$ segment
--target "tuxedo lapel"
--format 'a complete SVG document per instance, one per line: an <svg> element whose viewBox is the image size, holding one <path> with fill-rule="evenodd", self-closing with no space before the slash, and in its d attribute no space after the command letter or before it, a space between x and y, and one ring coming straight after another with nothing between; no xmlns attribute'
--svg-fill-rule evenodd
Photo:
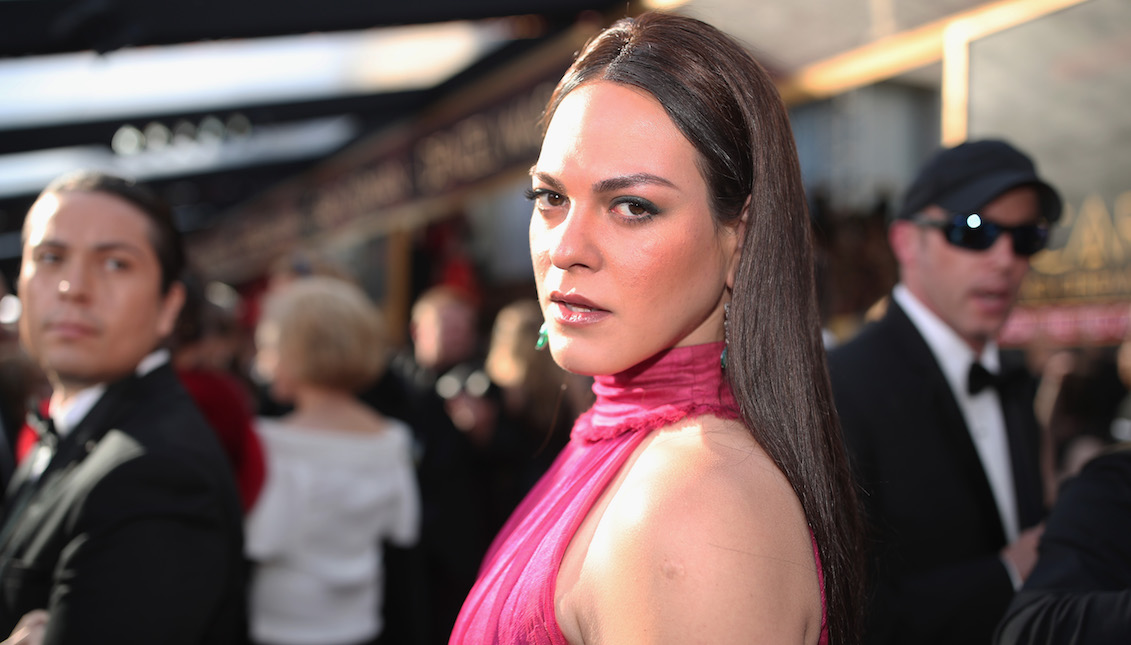
<svg viewBox="0 0 1131 645"><path fill-rule="evenodd" d="M123 412L131 407L129 403L134 397L134 390L141 379L132 375L109 385L98 401L85 416L61 441L55 456L48 466L48 470L53 471L73 463L80 462L120 419Z"/></svg>
<svg viewBox="0 0 1131 645"><path fill-rule="evenodd" d="M1003 544L1005 539L1000 513L988 479L958 402L929 346L903 310L893 300L884 321L891 325L891 332L896 339L901 355L911 370L903 381L904 395L922 401L922 408L918 411L913 425L908 430L912 432L936 431L948 447L958 471L954 476L967 479L973 488L977 511L985 526L997 527ZM932 455L920 455L907 458L932 459Z"/></svg>
<svg viewBox="0 0 1131 645"><path fill-rule="evenodd" d="M18 495L20 490L28 479L34 460L34 450L25 458L19 462L8 484L6 491L4 508L6 515L12 500Z"/></svg>
<svg viewBox="0 0 1131 645"><path fill-rule="evenodd" d="M1000 394L1009 445L1020 527L1025 528L1036 524L1046 514L1039 468L1039 428L1033 409L1033 382L1031 378L1008 379ZM1025 370L1023 366L1010 367L1003 358L1003 369Z"/></svg>
<svg viewBox="0 0 1131 645"><path fill-rule="evenodd" d="M4 519L0 529L0 549L6 549L9 543L18 543L26 527L34 525L32 507L47 508L45 502L58 495L60 487L66 484L67 474L89 454L117 420L126 403L130 400L138 378L133 375L109 385L98 401L76 427L59 440L56 448L48 463L38 475L33 474L37 453L33 450L21 463L8 487L4 510Z"/></svg>

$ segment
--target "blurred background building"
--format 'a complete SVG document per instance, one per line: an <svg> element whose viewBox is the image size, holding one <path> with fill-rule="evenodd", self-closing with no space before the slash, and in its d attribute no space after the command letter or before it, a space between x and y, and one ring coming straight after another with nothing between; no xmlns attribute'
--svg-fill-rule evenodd
<svg viewBox="0 0 1131 645"><path fill-rule="evenodd" d="M883 224L918 165L938 146L970 138L1005 137L1034 154L1042 171L1064 194L1067 212L1055 231L1052 248L1037 258L1020 306L1002 337L1007 346L1111 350L1124 335L1131 296L1131 22L1128 0L652 0L416 0L410 3L271 0L199 0L172 4L133 0L0 0L0 270L12 282L18 269L19 227L34 196L53 176L76 167L97 167L148 181L172 202L199 271L243 295L249 317L273 267L299 249L344 265L385 309L397 338L406 339L407 312L416 295L440 282L463 286L480 295L486 322L503 303L533 294L526 229L530 208L521 194L539 145L538 119L546 98L574 52L595 30L624 15L659 7L705 19L738 37L776 77L791 112L821 251L821 286L827 324L834 336L845 338L896 279Z"/></svg>

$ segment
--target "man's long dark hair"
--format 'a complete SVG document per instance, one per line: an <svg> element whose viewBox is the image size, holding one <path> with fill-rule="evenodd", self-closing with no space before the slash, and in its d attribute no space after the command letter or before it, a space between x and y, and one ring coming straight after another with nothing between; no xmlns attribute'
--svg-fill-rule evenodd
<svg viewBox="0 0 1131 645"><path fill-rule="evenodd" d="M748 221L729 311L727 373L745 423L791 483L817 541L825 578L825 598L831 642L840 645L859 641L863 588L861 521L852 478L833 402L822 340L815 286L810 224L797 155L787 113L769 74L736 42L712 26L694 19L659 13L621 20L589 41L560 82L546 107L545 127L566 94L589 81L609 81L641 89L658 100L679 129L698 150L700 170L709 188L712 213L720 227L738 222L749 199Z"/></svg>

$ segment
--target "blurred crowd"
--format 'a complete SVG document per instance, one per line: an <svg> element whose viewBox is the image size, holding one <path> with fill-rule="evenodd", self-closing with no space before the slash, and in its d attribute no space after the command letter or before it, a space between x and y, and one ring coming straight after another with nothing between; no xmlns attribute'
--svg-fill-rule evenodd
<svg viewBox="0 0 1131 645"><path fill-rule="evenodd" d="M398 347L385 337L382 314L345 268L305 250L279 260L258 302L250 302L225 285L206 282L193 272L186 277L187 299L169 344L177 374L214 429L234 471L248 522L247 555L252 566L250 626L254 643L323 641L363 614L361 632L382 643L444 643L493 535L565 444L574 419L591 404L590 379L566 373L536 347L542 313L534 298L517 300L485 313L477 295L463 286L436 285L419 294L411 308L410 341ZM1131 332L1119 348L1031 348L1025 353L1031 372L1041 380L1034 404L1044 432L1047 501L1053 503L1058 487L1104 448L1131 438ZM7 479L34 442L22 420L49 392L49 386L19 346L12 320L0 320L0 420L8 440L0 455L0 473ZM316 598L319 585L356 589L355 616L339 596L330 612ZM883 300L865 316L869 321L881 317Z"/></svg>
<svg viewBox="0 0 1131 645"><path fill-rule="evenodd" d="M565 372L538 346L544 311L532 296L487 309L480 294L462 278L427 286L412 300L406 342L395 342L382 311L349 270L307 249L278 260L253 300L189 270L183 280L183 305L163 348L176 375L215 434L231 469L242 513L248 588L248 634L255 645L358 643L445 644L493 537L568 441L573 422L593 401L590 379ZM1131 437L1131 328L1120 347L1003 349L998 372L1016 359L1034 387L1025 402L1040 434L1038 507L1055 508L1060 489L1097 456ZM928 473L945 458L929 449L922 454L899 443L911 427L924 436L940 415L928 415L891 393L908 382L880 386L884 391L864 392L879 383L886 354L878 330L930 319L902 286L865 313L873 334L828 330L833 381L847 438L864 468L864 483L882 491L867 503L886 504L893 473L914 462L912 477ZM0 298L0 472L6 484L19 464L34 462L46 435L24 417L45 418L52 385L21 347L14 326L21 312ZM933 227L958 226L908 217L891 224L905 282L915 285L919 247L899 240ZM946 486L914 485L889 494L913 493L917 509L928 492L940 501L927 505L932 515L958 494ZM1030 573L1041 526L1032 528L1031 558L1005 567L1014 579L1007 600ZM824 238L826 253L845 251L836 244L875 246L877 236L863 233L846 239ZM1025 263L1037 249L1020 248L1021 226L1001 227L1012 235L1011 261ZM966 238L938 247L946 252L984 252ZM891 434L868 425L898 419L905 411L915 415ZM60 297L73 298L80 287L60 281ZM895 581L892 608L907 597ZM1024 520L1010 538L1026 542ZM872 509L877 527L893 518ZM889 449L897 466L878 466ZM1022 459L1013 455L1014 473L1021 473ZM976 405L974 385L963 402ZM1003 401L1012 386L998 384ZM1001 557L1008 561L1012 540Z"/></svg>
<svg viewBox="0 0 1131 645"><path fill-rule="evenodd" d="M195 368L214 372L217 382L240 383L246 406L218 404L222 387L200 392L203 410L247 410L239 440L226 440L248 511L248 555L256 565L252 586L251 634L255 642L280 643L303 615L318 616L330 630L340 628L341 616L312 607L308 599L256 600L284 588L273 568L317 568L318 558L306 559L299 551L328 549L328 536L354 530L359 544L376 550L377 568L339 567L368 573L376 594L358 605L384 607L370 630L382 643L444 643L492 537L567 441L574 418L589 405L589 380L563 372L547 353L535 350L542 314L534 298L513 301L487 316L476 294L462 286L436 285L419 294L411 307L410 342L396 347L383 335L379 312L346 269L305 250L277 262L253 327L235 300L226 308L204 298L212 320L201 325L202 337L189 347L178 343L177 355L205 355ZM404 436L392 455L363 449L352 436L332 459L340 430L379 437L390 425ZM365 306L378 332L351 340L347 314L328 301L348 293L357 308ZM361 501L364 491L390 487L370 479L391 477L399 467L412 475L390 499ZM288 545L273 543L302 526L320 526L328 534ZM317 474L294 474L296 458L322 477L332 470L335 481L319 493L310 489ZM336 373L363 359L374 364L345 381ZM318 360L324 371L316 378L303 362ZM341 418L347 409L368 421L354 423ZM305 610L284 618L289 602ZM216 428L234 427L234 420L216 422ZM281 557L294 563L267 564ZM282 624L271 625L273 613ZM310 643L328 636L315 634Z"/></svg>
<svg viewBox="0 0 1131 645"><path fill-rule="evenodd" d="M488 545L505 519L566 443L574 418L589 405L589 379L568 374L535 347L543 315L534 298L513 301L487 317L474 293L458 286L436 285L418 296L411 310L411 342L399 347L387 341L382 313L346 269L304 250L277 262L259 302L250 303L227 286L187 274L185 304L168 343L176 373L216 433L232 467L247 520L246 552L251 565L249 629L254 643L325 642L444 643ZM6 480L34 444L37 436L24 426L24 416L50 393L49 385L19 346L12 322L0 323L0 415L6 439L0 469ZM336 594L329 611L318 590L328 588Z"/></svg>
<svg viewBox="0 0 1131 645"><path fill-rule="evenodd" d="M367 579L356 605L371 620L363 629L381 643L444 643L492 536L566 443L573 420L592 402L589 379L564 372L536 344L543 314L534 298L516 300L486 316L475 294L462 287L439 285L420 293L411 310L410 343L396 347L384 337L381 313L344 268L304 250L277 262L260 303L249 303L229 287L188 274L186 302L169 343L178 376L216 432L232 466L248 521L247 554L253 566L250 622L254 643L290 643L284 635L311 633L307 642L318 642L342 624L341 597L332 613L307 596L294 571L304 571L314 582L353 585L358 580L334 580L342 569ZM1035 405L1048 447L1046 495L1051 504L1060 485L1105 448L1131 438L1131 330L1120 348L1029 349L1028 366L1040 380ZM19 346L12 322L0 321L0 417L8 442L0 455L0 471L6 479L35 438L22 428L24 414L50 391L46 382ZM878 318L883 302L867 318ZM305 615L312 624L298 630Z"/></svg>

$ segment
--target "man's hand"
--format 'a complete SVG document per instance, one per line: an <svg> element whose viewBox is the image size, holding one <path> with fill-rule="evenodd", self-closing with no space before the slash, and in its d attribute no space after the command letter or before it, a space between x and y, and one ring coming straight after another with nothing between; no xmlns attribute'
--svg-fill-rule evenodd
<svg viewBox="0 0 1131 645"><path fill-rule="evenodd" d="M49 614L44 610L38 609L25 614L19 621L8 638L0 643L0 645L40 645L43 641Z"/></svg>
<svg viewBox="0 0 1131 645"><path fill-rule="evenodd" d="M1035 566L1038 555L1037 547L1044 530L1044 523L1022 531L1016 541L1006 546L1001 552L1001 557L1010 563L1023 581L1027 579Z"/></svg>

